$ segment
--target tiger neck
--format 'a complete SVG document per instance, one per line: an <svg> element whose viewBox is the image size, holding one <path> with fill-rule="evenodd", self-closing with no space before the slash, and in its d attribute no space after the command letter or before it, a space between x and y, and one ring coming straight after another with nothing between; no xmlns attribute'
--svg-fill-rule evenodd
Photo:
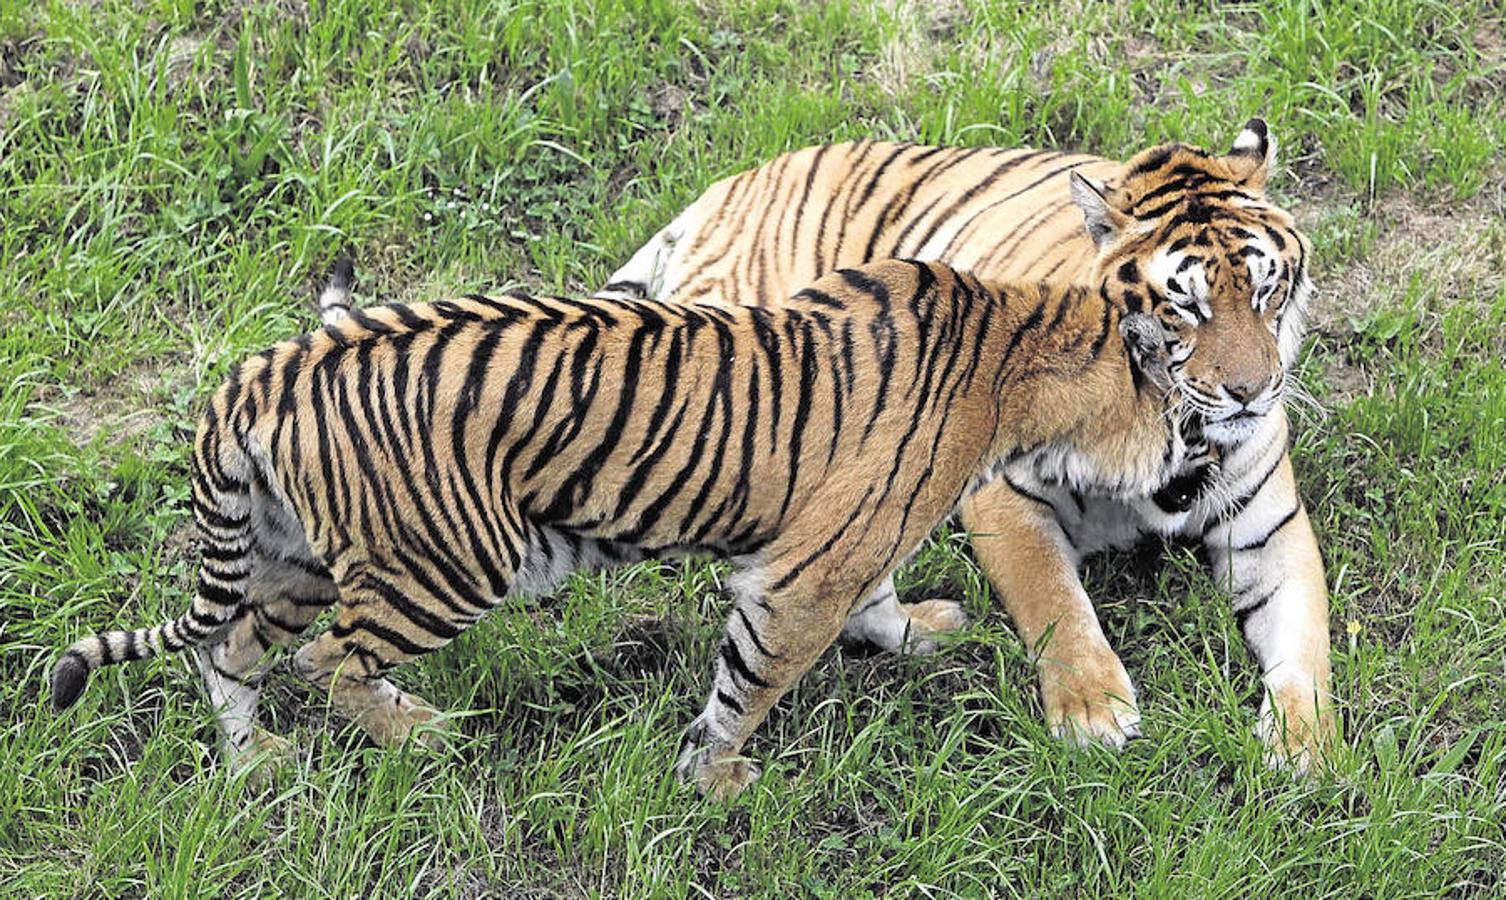
<svg viewBox="0 0 1506 900"><path fill-rule="evenodd" d="M1045 479L1113 493L1147 494L1159 487L1180 464L1185 447L1164 390L1140 375L1131 362L1120 329L1121 310L1087 288L1036 287L1030 302L1018 302L1014 289L1003 289L1005 309L1015 309L996 339L995 357L1002 360L994 459L1032 459Z"/></svg>

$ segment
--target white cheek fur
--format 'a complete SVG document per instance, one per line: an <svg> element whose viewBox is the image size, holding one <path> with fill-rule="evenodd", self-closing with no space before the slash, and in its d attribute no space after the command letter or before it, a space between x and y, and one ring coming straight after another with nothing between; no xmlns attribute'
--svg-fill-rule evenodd
<svg viewBox="0 0 1506 900"><path fill-rule="evenodd" d="M1172 252L1163 248L1153 256L1146 269L1147 280L1165 293L1173 301L1174 309L1181 318L1195 326L1201 321L1211 318L1212 312L1208 302L1209 288L1205 272L1201 264L1193 264L1181 269L1187 254L1183 252Z"/></svg>

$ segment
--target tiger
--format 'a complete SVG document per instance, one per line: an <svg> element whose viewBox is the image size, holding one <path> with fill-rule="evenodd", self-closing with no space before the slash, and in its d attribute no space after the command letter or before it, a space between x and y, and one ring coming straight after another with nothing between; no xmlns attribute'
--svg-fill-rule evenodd
<svg viewBox="0 0 1506 900"><path fill-rule="evenodd" d="M673 304L650 300L506 295L348 310L339 322L252 356L232 371L202 416L191 456L191 509L203 544L197 584L187 612L155 627L99 633L73 643L54 664L50 700L59 711L73 705L98 667L191 647L218 720L225 760L237 771L289 752L287 742L257 725L259 685L278 648L294 646L323 610L334 608L330 626L297 648L291 667L380 745L443 742L442 714L387 679L394 667L442 647L509 597L546 594L572 572L668 556L710 554L732 562L731 603L704 708L687 729L673 770L713 799L731 798L759 775L741 749L772 707L847 627L891 637L950 628L896 602L891 573L968 494L1020 459L1036 460L1079 489L1149 496L1179 469L1192 446L1183 431L1189 415L1168 374L1178 343L1157 321L1083 288L985 282L938 262L888 260L830 273L782 304Z"/></svg>
<svg viewBox="0 0 1506 900"><path fill-rule="evenodd" d="M1124 163L1080 153L1036 149L954 148L867 140L801 149L712 185L611 275L601 294L696 303L722 297L782 298L825 272L888 257L940 260L988 279L1085 286L1126 312L1150 311L1182 338L1172 370L1178 388L1196 409L1217 461L1193 465L1151 498L1079 488L1049 476L1050 460L1023 458L961 505L960 519L977 560L1034 659L1045 719L1052 732L1072 742L1118 747L1141 731L1141 711L1130 675L1107 639L1078 573L1085 558L1108 548L1133 546L1149 534L1200 539L1215 578L1232 599L1232 615L1261 669L1264 690L1256 727L1270 764L1305 770L1331 749L1336 733L1330 685L1328 598L1321 555L1286 452L1291 434L1282 399L1305 332L1311 243L1264 190L1278 147L1265 121L1249 119L1223 155L1179 142L1152 146Z"/></svg>

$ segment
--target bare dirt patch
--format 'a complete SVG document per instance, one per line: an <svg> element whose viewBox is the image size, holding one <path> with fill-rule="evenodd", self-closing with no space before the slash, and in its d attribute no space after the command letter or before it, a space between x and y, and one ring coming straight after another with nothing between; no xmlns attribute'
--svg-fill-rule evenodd
<svg viewBox="0 0 1506 900"><path fill-rule="evenodd" d="M17 86L26 79L22 71L24 58L33 48L39 45L40 36L18 40L9 39L0 40L0 90L4 90Z"/></svg>
<svg viewBox="0 0 1506 900"><path fill-rule="evenodd" d="M1493 291L1506 267L1506 188L1496 182L1467 201L1425 200L1413 194L1397 194L1382 199L1370 211L1369 218L1379 226L1379 235L1373 247L1352 263L1323 271L1312 313L1315 327L1327 329L1341 327L1349 319L1360 317L1406 288L1416 278L1426 279L1431 295L1440 308ZM1302 219L1323 209L1319 204Z"/></svg>
<svg viewBox="0 0 1506 900"><path fill-rule="evenodd" d="M38 390L35 405L56 415L56 424L66 430L78 445L85 446L102 436L107 446L116 446L130 441L150 431L165 420L159 401L166 386L192 376L183 361L173 358L156 358L143 361L115 378L86 389L67 389L53 385L44 385Z"/></svg>
<svg viewBox="0 0 1506 900"><path fill-rule="evenodd" d="M1466 201L1424 197L1414 193L1397 193L1380 199L1365 217L1378 226L1378 235L1371 246L1354 259L1334 265L1317 264L1317 292L1310 309L1313 332L1334 339L1338 351L1325 361L1326 400L1342 403L1373 391L1372 378L1343 349L1372 314L1395 306L1415 283L1426 299L1427 312L1436 313L1495 293L1506 270L1506 186L1500 177L1490 177L1484 190ZM1307 228L1345 206L1344 201L1335 199L1308 204L1296 211L1300 226Z"/></svg>
<svg viewBox="0 0 1506 900"><path fill-rule="evenodd" d="M166 45L166 73L169 85L179 89L187 85L198 67L200 54L208 42L202 37L190 35L177 35Z"/></svg>

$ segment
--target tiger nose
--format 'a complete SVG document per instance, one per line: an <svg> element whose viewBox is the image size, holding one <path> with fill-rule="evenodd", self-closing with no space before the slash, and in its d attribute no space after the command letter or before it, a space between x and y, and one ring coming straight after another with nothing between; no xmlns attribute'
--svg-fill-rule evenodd
<svg viewBox="0 0 1506 900"><path fill-rule="evenodd" d="M1268 377L1237 382L1225 382L1224 387L1225 392L1236 402L1247 405L1259 396L1262 391L1269 382Z"/></svg>

